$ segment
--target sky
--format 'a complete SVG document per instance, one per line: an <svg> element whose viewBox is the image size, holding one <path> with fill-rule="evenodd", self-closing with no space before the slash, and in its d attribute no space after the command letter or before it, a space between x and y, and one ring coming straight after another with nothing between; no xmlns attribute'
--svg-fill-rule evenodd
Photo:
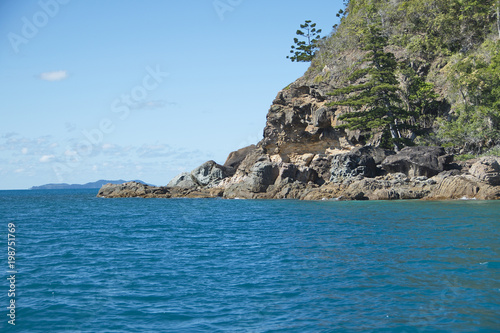
<svg viewBox="0 0 500 333"><path fill-rule="evenodd" d="M139 179L155 185L165 185L177 174L190 171L208 160L223 164L229 153L261 140L268 109L279 91L304 74L308 67L308 63L293 63L287 58L296 31L305 20L313 20L326 36L338 21L335 14L343 7L342 0L293 1L233 0L187 0L181 1L159 0L128 1L120 0L2 0L0 4L0 189L24 189L47 183L85 183L105 179Z"/></svg>

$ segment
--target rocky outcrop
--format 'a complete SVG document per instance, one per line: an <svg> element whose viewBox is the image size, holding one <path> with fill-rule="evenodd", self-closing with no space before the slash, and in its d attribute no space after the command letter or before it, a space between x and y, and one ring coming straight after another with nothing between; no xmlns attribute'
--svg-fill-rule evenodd
<svg viewBox="0 0 500 333"><path fill-rule="evenodd" d="M96 197L109 198L175 198L185 197L190 198L210 198L221 197L223 194L223 190L216 188L204 189L200 188L160 187L151 186L135 182L129 182L121 184L107 184L101 187Z"/></svg>
<svg viewBox="0 0 500 333"><path fill-rule="evenodd" d="M375 135L369 139L361 140L362 134L358 131L346 131L337 129L339 115L346 111L341 107L335 108L327 106L331 97L326 94L338 83L338 76L321 73L329 79L325 81L303 77L278 93L269 110L263 139L259 143L231 152L223 166L211 160L188 173L182 173L170 181L166 187L154 187L136 183L103 186L99 192L99 197L155 197L164 198L187 197L195 198L208 197L264 199L345 200L448 199L500 199L500 158L487 157L468 162L453 163L453 157L440 147L407 147L397 153L376 147L382 137ZM368 143L362 147L361 142Z"/></svg>
<svg viewBox="0 0 500 333"><path fill-rule="evenodd" d="M487 156L482 158L471 166L470 171L469 169L470 174L478 179L491 185L500 185L500 157Z"/></svg>
<svg viewBox="0 0 500 333"><path fill-rule="evenodd" d="M477 178L471 175L468 174L464 175L452 176L444 179L439 183L428 197L428 199L440 200L453 199L470 199L489 200L500 199L500 187L496 186L492 186L486 183L482 182Z"/></svg>
<svg viewBox="0 0 500 333"><path fill-rule="evenodd" d="M333 157L331 165L331 173L330 182L340 182L347 179L359 176L364 177L374 177L380 174L381 170L376 166L386 159L386 157L392 155L393 153L380 148L369 146L358 148L356 148L349 152L344 154L340 154Z"/></svg>
<svg viewBox="0 0 500 333"><path fill-rule="evenodd" d="M425 147L406 147L396 154L388 157L383 161L381 167L389 173L403 173L410 177L416 177L421 176L432 177L445 170L453 160L452 156L446 155L445 150L441 147Z"/></svg>
<svg viewBox="0 0 500 333"><path fill-rule="evenodd" d="M167 187L168 187L191 188L196 186L197 185L193 180L191 174L192 173L190 173L185 172L180 174L175 177L168 183Z"/></svg>
<svg viewBox="0 0 500 333"><path fill-rule="evenodd" d="M210 188L218 187L222 181L224 179L230 176L235 172L225 167L218 164L214 161L208 161L192 171L191 174L192 179L198 186Z"/></svg>
<svg viewBox="0 0 500 333"><path fill-rule="evenodd" d="M233 168L231 169L236 170L249 154L253 153L256 149L256 145L252 145L245 147L238 150L229 154L224 165L224 166L228 168Z"/></svg>

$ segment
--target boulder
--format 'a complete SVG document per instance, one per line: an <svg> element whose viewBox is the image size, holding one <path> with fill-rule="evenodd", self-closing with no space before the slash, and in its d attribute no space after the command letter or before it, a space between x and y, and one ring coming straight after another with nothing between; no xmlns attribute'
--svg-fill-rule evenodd
<svg viewBox="0 0 500 333"><path fill-rule="evenodd" d="M320 128L327 128L331 127L332 119L334 115L334 114L330 109L325 107L322 107L312 112L312 116L313 126Z"/></svg>
<svg viewBox="0 0 500 333"><path fill-rule="evenodd" d="M255 151L256 147L255 145L251 145L240 149L236 151L231 152L227 158L226 163L225 161L224 166L230 168L237 169L244 159L250 154Z"/></svg>
<svg viewBox="0 0 500 333"><path fill-rule="evenodd" d="M379 163L389 155L389 152L377 147L365 146L366 147L356 148L347 153L333 156L331 166L331 171L330 182L340 182L346 179L359 176L366 177L374 177L378 174L377 163Z"/></svg>
<svg viewBox="0 0 500 333"><path fill-rule="evenodd" d="M217 187L223 179L232 175L225 167L220 165L213 161L208 161L192 171L191 174L192 180L198 185L204 187Z"/></svg>
<svg viewBox="0 0 500 333"><path fill-rule="evenodd" d="M279 170L277 165L267 160L256 162L250 169L248 174L242 178L239 182L230 184L226 189L224 193L224 198L256 198L255 194L266 192L269 186L275 183L279 173Z"/></svg>
<svg viewBox="0 0 500 333"><path fill-rule="evenodd" d="M471 166L469 173L480 180L487 183L491 185L500 185L500 157L487 156L483 157Z"/></svg>
<svg viewBox="0 0 500 333"><path fill-rule="evenodd" d="M397 154L386 157L380 166L389 173L403 173L409 177L416 177L420 176L433 177L446 169L452 161L452 156L446 154L442 147L408 147L404 148Z"/></svg>
<svg viewBox="0 0 500 333"><path fill-rule="evenodd" d="M167 187L174 187L189 188L196 187L197 185L193 180L191 174L192 173L190 173L185 172L180 174L175 177L168 183Z"/></svg>
<svg viewBox="0 0 500 333"><path fill-rule="evenodd" d="M276 165L270 162L264 161L262 162L257 162L252 168L247 183L249 186L249 190L256 193L261 192L265 192L269 185L274 184L278 176L279 171Z"/></svg>
<svg viewBox="0 0 500 333"><path fill-rule="evenodd" d="M330 180L331 174L332 155L319 154L314 156L313 160L310 162L309 167L315 171L317 175L316 182L318 185L322 185Z"/></svg>
<svg viewBox="0 0 500 333"><path fill-rule="evenodd" d="M311 181L313 182L316 181L317 175L316 171L311 168L303 166L298 166L294 164L288 163L282 163L279 169L279 174L275 184L289 183L295 181L302 183L307 183Z"/></svg>

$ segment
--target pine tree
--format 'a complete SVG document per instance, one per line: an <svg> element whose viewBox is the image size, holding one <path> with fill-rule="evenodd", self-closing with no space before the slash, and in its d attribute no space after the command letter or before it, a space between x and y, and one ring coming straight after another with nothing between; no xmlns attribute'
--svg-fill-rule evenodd
<svg viewBox="0 0 500 333"><path fill-rule="evenodd" d="M305 24L300 24L300 28L305 30L297 30L296 35L300 36L306 39L301 41L297 38L294 38L294 43L297 45L292 45L290 52L294 55L286 57L293 62L311 62L319 45L319 41L321 40L320 33L323 31L320 29L316 29L316 23L311 23L312 21L306 19Z"/></svg>
<svg viewBox="0 0 500 333"><path fill-rule="evenodd" d="M402 134L403 130L411 129L405 121L411 117L410 111L402 107L402 103L398 95L399 91L399 83L396 76L398 64L393 53L383 51L387 44L387 38L382 35L379 25L371 25L365 33L363 50L369 51L363 61L367 66L354 72L349 78L349 82L355 82L361 79L366 83L352 84L344 88L338 89L328 94L334 96L343 96L342 100L329 103L328 106L348 106L352 108L352 112L346 113L340 116L339 120L345 121L345 124L338 126L354 130L383 132L381 146L392 147L397 151L405 144L409 144L409 140L404 138Z"/></svg>

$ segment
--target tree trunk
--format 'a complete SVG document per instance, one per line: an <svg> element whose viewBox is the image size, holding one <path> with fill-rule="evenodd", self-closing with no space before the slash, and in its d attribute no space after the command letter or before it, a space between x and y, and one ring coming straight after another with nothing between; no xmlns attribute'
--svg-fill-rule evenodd
<svg viewBox="0 0 500 333"><path fill-rule="evenodd" d="M393 124L390 124L390 131L392 139L398 139L397 132L395 129ZM397 144L395 142L394 145L394 150L395 152L399 152L399 148Z"/></svg>
<svg viewBox="0 0 500 333"><path fill-rule="evenodd" d="M500 39L500 0L498 0L496 6L496 12L497 26L499 37Z"/></svg>

